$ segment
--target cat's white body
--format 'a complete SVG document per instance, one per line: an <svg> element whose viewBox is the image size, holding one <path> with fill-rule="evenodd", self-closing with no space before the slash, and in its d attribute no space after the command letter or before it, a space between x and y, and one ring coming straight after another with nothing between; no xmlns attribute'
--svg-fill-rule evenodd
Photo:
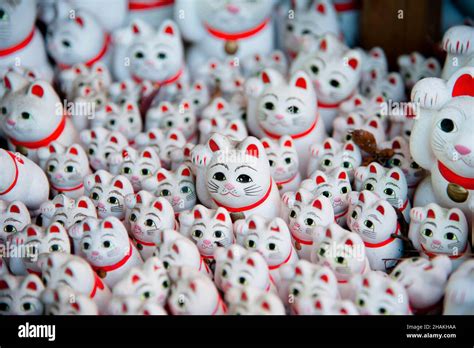
<svg viewBox="0 0 474 348"><path fill-rule="evenodd" d="M395 264L394 260L400 258L403 254L403 244L402 240L394 237L401 234L400 228L394 208L384 199L369 191L363 191L359 193L355 191L349 195L349 209L347 219L347 224L351 231L356 233L361 237L364 242L371 269L376 270L385 271L391 268Z"/></svg>
<svg viewBox="0 0 474 348"><path fill-rule="evenodd" d="M42 315L44 310L44 305L41 299L41 294L44 289L44 286L40 278L34 274L30 274L26 276L16 276L8 274L4 274L0 276L0 301L2 304L2 310L0 311L0 315Z"/></svg>
<svg viewBox="0 0 474 348"><path fill-rule="evenodd" d="M400 71L404 79L405 85L410 90L415 84L417 82L423 78L432 77L439 77L441 70L440 64L438 62L434 57L426 58L418 52L413 52L409 55L403 55L398 58L397 62L400 68Z"/></svg>
<svg viewBox="0 0 474 348"><path fill-rule="evenodd" d="M126 218L130 226L129 230L132 239L144 260L150 258L155 250L160 237L159 233L165 229L171 229L176 228L176 223L172 206L165 198L161 197L157 198L145 190L125 197L126 213Z"/></svg>
<svg viewBox="0 0 474 348"><path fill-rule="evenodd" d="M14 153L6 150L0 149L0 171L2 174L0 177L0 199L7 201L14 201L18 200L24 203L33 214L44 201L48 200L49 190L49 183L46 175L37 164L19 153Z"/></svg>
<svg viewBox="0 0 474 348"><path fill-rule="evenodd" d="M409 237L415 247L423 257L431 259L438 255L447 255L451 260L453 269L457 269L464 261L470 258L471 247L468 240L469 236L468 224L465 216L463 212L457 208L446 209L440 206L435 203L431 203L423 207L416 207L411 210L412 223L410 224Z"/></svg>
<svg viewBox="0 0 474 348"><path fill-rule="evenodd" d="M474 315L474 301L472 289L474 282L474 262L472 259L463 263L456 272L452 274L448 281L445 292L444 305L443 315Z"/></svg>

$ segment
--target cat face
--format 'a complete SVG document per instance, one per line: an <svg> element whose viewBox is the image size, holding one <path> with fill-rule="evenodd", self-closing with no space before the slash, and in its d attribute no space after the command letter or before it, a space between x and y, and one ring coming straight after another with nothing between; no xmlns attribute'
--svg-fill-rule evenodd
<svg viewBox="0 0 474 348"><path fill-rule="evenodd" d="M141 96L142 89L142 85L136 82L132 79L127 79L122 81L112 83L108 88L108 93L110 97L113 102L119 105L123 105L128 101L138 102Z"/></svg>
<svg viewBox="0 0 474 348"><path fill-rule="evenodd" d="M197 115L200 115L203 109L209 104L210 100L210 92L208 87L206 83L200 79L196 79L187 91L185 91L183 95L183 99L189 100L191 104Z"/></svg>
<svg viewBox="0 0 474 348"><path fill-rule="evenodd" d="M386 100L398 101L402 101L406 99L405 94L405 87L403 79L399 73L394 72L389 74L385 76L378 76L375 72L374 78L372 82L365 90L365 94L370 97L378 95L382 95Z"/></svg>
<svg viewBox="0 0 474 348"><path fill-rule="evenodd" d="M229 97L235 94L242 92L243 90L245 80L243 78L240 66L234 57L230 57L223 61L212 58L198 71L198 76L205 80L212 88L221 92L224 96Z"/></svg>
<svg viewBox="0 0 474 348"><path fill-rule="evenodd" d="M78 97L83 97L90 96L101 93L111 84L112 77L108 68L104 63L99 61L99 62L93 64L90 68L86 65L81 63L73 65L73 66L60 72L58 77L61 90L67 95L68 99L74 100Z"/></svg>
<svg viewBox="0 0 474 348"><path fill-rule="evenodd" d="M365 91L366 89L377 77L386 75L388 71L388 64L386 55L384 51L381 47L374 47L367 52L366 52L363 63L362 80L361 78L360 90Z"/></svg>
<svg viewBox="0 0 474 348"><path fill-rule="evenodd" d="M304 132L312 125L315 120L316 114L316 99L313 87L311 81L306 73L300 72L295 73L288 84L282 84L277 81L272 84L273 79L271 73L264 71L261 75L262 80L266 87L258 101L257 112L258 122L262 128L276 134L281 135L288 134L289 130L292 134Z"/></svg>
<svg viewBox="0 0 474 348"><path fill-rule="evenodd" d="M100 220L91 218L87 218L82 225L82 228L75 229L71 232L72 236L75 240L79 240L81 252L85 259L93 265L97 267L101 267L115 264L131 253L131 243L125 226L115 217L109 217L104 220Z"/></svg>
<svg viewBox="0 0 474 348"><path fill-rule="evenodd" d="M355 174L356 180L362 182L361 190L365 190L370 191L376 194L380 197L386 200L393 206L397 208L403 208L407 199L408 187L405 175L400 168L396 167L389 169L382 167L379 163L374 162L364 168L364 166L358 167Z"/></svg>
<svg viewBox="0 0 474 348"><path fill-rule="evenodd" d="M0 277L0 315L39 315L43 314L44 306L41 300L41 294L44 289L44 286L40 278L34 274L30 274L24 277L5 274Z"/></svg>
<svg viewBox="0 0 474 348"><path fill-rule="evenodd" d="M152 108L147 112L146 121L146 129L149 130L155 128L159 128L166 132L177 130L181 131L186 138L188 139L195 135L197 128L196 116L189 101L183 100L178 105L174 105L166 101L160 103L157 108Z"/></svg>
<svg viewBox="0 0 474 348"><path fill-rule="evenodd" d="M201 205L196 205L193 210L193 221L189 231L190 239L194 241L203 257L214 258L214 253L217 247L227 247L234 243L234 236L232 228L232 221L228 212L223 208L219 208L216 210L211 210Z"/></svg>
<svg viewBox="0 0 474 348"><path fill-rule="evenodd" d="M127 209L126 215L130 225L130 231L133 237L140 241L150 242L154 243L158 241L160 231L173 228L175 224L174 213L173 209L170 203L163 197L157 198L148 192L146 191L141 191L136 194L130 195L126 197L125 202Z"/></svg>
<svg viewBox="0 0 474 348"><path fill-rule="evenodd" d="M52 142L49 146L39 150L38 156L52 186L59 189L64 188L66 189L82 185L83 179L86 175L90 173L89 165L89 161L86 153L80 144L74 144L66 148L57 142Z"/></svg>
<svg viewBox="0 0 474 348"><path fill-rule="evenodd" d="M281 269L282 277L289 281L288 290L288 295L292 300L290 306L293 313L299 315L314 315L316 310L315 301L320 298L326 296L336 299L340 297L338 289L338 284L337 279L332 270L325 266L316 265L304 260L299 260L295 267L286 267Z"/></svg>
<svg viewBox="0 0 474 348"><path fill-rule="evenodd" d="M86 195L88 195L94 204L96 206L99 218L104 218L109 216L113 216L119 219L123 219L125 216L124 200L126 195L133 193L133 187L127 178L121 175L115 176L103 170L99 170L94 174L88 176L84 179L85 191Z"/></svg>
<svg viewBox="0 0 474 348"><path fill-rule="evenodd" d="M240 119L246 119L246 106L239 94L235 94L229 101L221 97L216 97L203 109L202 116L203 119L211 119L215 117L222 117L229 120Z"/></svg>
<svg viewBox="0 0 474 348"><path fill-rule="evenodd" d="M270 287L270 282L268 265L262 255L257 252L249 251L238 245L234 244L227 248L218 248L215 253L216 267L214 276L216 286L221 290L226 292L231 288L246 288L251 287L260 289L266 292Z"/></svg>
<svg viewBox="0 0 474 348"><path fill-rule="evenodd" d="M200 139L200 143L206 143L211 135L214 133L219 133L230 138L231 139L237 141L242 141L248 136L247 129L244 122L241 119L229 120L221 116L217 116L210 119L202 119L199 123Z"/></svg>
<svg viewBox="0 0 474 348"><path fill-rule="evenodd" d="M45 307L45 314L50 315L98 315L98 308L94 301L87 296L76 292L70 286L62 284L55 289L52 297L48 296L44 296L42 297ZM70 300L74 298L74 302Z"/></svg>
<svg viewBox="0 0 474 348"><path fill-rule="evenodd" d="M350 204L347 223L351 231L355 232L361 236L363 240L372 243L379 243L390 238L392 233L396 233L397 223L397 215L393 207L385 199L381 199L376 195L369 191L362 191L361 193L353 192L350 196Z"/></svg>
<svg viewBox="0 0 474 348"><path fill-rule="evenodd" d="M172 280L172 288L168 303L170 310L173 315L211 315L222 314L225 310L225 306L222 301L216 287L210 278L190 268L184 267L181 267L170 270L170 277Z"/></svg>
<svg viewBox="0 0 474 348"><path fill-rule="evenodd" d="M22 231L27 225L31 223L31 220L29 212L26 206L20 201L16 201L9 203L6 201L0 200L0 245L4 245L9 237L10 236L19 231Z"/></svg>
<svg viewBox="0 0 474 348"><path fill-rule="evenodd" d="M120 106L116 104L109 103L96 112L91 124L94 127L103 127L111 131L117 131L125 135L127 139L131 140L142 130L142 122L138 106L135 102L128 101Z"/></svg>
<svg viewBox="0 0 474 348"><path fill-rule="evenodd" d="M280 298L276 294L249 287L243 288L232 288L227 291L225 295L226 302L229 304L228 313L230 315L285 315L285 310L284 306Z"/></svg>
<svg viewBox="0 0 474 348"><path fill-rule="evenodd" d="M106 34L99 22L95 19L93 14L83 10L76 10L74 18L66 14L63 16L59 15L55 21L49 26L46 35L46 43L48 51L56 62L66 65L72 65L78 63L83 63L91 60L97 56L106 45Z"/></svg>
<svg viewBox="0 0 474 348"><path fill-rule="evenodd" d="M129 49L130 59L130 70L133 75L143 80L145 79L158 82L165 80L173 76L182 68L184 56L183 47L178 27L172 20L165 20L161 25L156 33L147 33L135 24L133 27L134 39Z"/></svg>
<svg viewBox="0 0 474 348"><path fill-rule="evenodd" d="M275 50L268 55L264 56L258 53L252 56L244 58L242 62L243 68L246 73L246 76L256 76L264 70L267 69L272 69L278 71L281 75L286 75L287 71L288 63L285 54L279 50Z"/></svg>
<svg viewBox="0 0 474 348"><path fill-rule="evenodd" d="M339 281L343 281L348 280L353 274L363 274L368 270L367 265L367 260L365 252L365 247L361 238L356 234L344 229L335 223L331 223L327 228L321 228L325 231L321 234L324 236L321 241L317 246L312 255L312 262L331 268Z"/></svg>
<svg viewBox="0 0 474 348"><path fill-rule="evenodd" d="M126 147L120 152L115 153L109 156L108 160L110 169L113 174L120 174L126 177L131 183L135 192L141 190L142 182L148 178L161 167L159 158L153 147L145 147L140 152L129 146Z"/></svg>
<svg viewBox="0 0 474 348"><path fill-rule="evenodd" d="M45 202L41 206L40 210L44 220L48 223L52 223L55 222L60 224L68 230L73 226L80 223L88 217L97 218L97 211L92 201L88 197L84 196L77 199L73 199L68 197L63 194L60 194L55 196L53 200Z"/></svg>
<svg viewBox="0 0 474 348"><path fill-rule="evenodd" d="M273 140L269 138L261 138L262 144L265 149L269 161L271 174L274 179L278 182L284 181L294 177L298 173L299 159L292 138L288 136L284 136L277 140Z"/></svg>
<svg viewBox="0 0 474 348"><path fill-rule="evenodd" d="M348 204L347 200L348 196L352 190L349 178L349 176L345 170L341 168L335 168L327 173L317 170L313 173L310 179L302 183L302 187L310 191L313 195L317 197L322 195L330 199L336 218L347 211Z"/></svg>
<svg viewBox="0 0 474 348"><path fill-rule="evenodd" d="M411 213L420 224L418 237L423 251L436 254L456 255L460 255L466 250L467 246L468 230L465 216L458 208L446 209L441 207L436 204L430 204L424 208L418 207L413 209Z"/></svg>
<svg viewBox="0 0 474 348"><path fill-rule="evenodd" d="M403 55L398 58L398 64L400 68L401 73L403 77L407 88L412 88L416 82L424 78L431 77L439 77L441 70L440 65L436 59L432 57L428 58L423 57L420 53L414 52L409 55Z"/></svg>
<svg viewBox="0 0 474 348"><path fill-rule="evenodd" d="M338 103L349 97L355 90L361 78L361 66L362 60L360 52L356 50L350 50L346 51L342 54L335 55L327 54L328 46L327 40L323 39L319 45L321 53L310 54L308 58L295 65L294 69L302 69L307 73L314 84L318 101L325 103Z"/></svg>
<svg viewBox="0 0 474 348"><path fill-rule="evenodd" d="M187 166L182 165L174 171L171 171L161 168L150 178L143 182L143 189L154 192L157 196L165 198L172 206L175 212L191 209L196 203L196 194L195 181L191 171Z"/></svg>
<svg viewBox="0 0 474 348"><path fill-rule="evenodd" d="M7 136L20 141L34 141L41 140L49 136L58 126L62 117L62 107L58 108L61 104L58 96L52 86L47 81L37 80L30 83L28 80L13 72L8 72L4 79L9 91L5 94L0 103L0 108L2 115L1 121L3 130Z"/></svg>
<svg viewBox="0 0 474 348"><path fill-rule="evenodd" d="M231 145L229 139L217 133L215 133L210 139L207 145L212 152L212 157L208 165L206 174L208 191L213 199L225 205L235 206L237 202L238 206L248 205L254 203L261 199L269 189L271 184L269 163L262 145L259 140L253 137L248 137L243 141L235 146Z"/></svg>
<svg viewBox="0 0 474 348"><path fill-rule="evenodd" d="M139 267L135 267L129 270L125 276L114 286L113 294L117 296L133 296L144 302L155 302L160 305L164 305L168 296L170 288L170 280L161 260L156 257L150 257L144 264Z"/></svg>
<svg viewBox="0 0 474 348"><path fill-rule="evenodd" d="M362 315L405 315L410 314L409 303L409 298L403 286L383 274L373 271L364 276L353 280L358 283L358 289L356 292L356 299L355 301L357 308Z"/></svg>
<svg viewBox="0 0 474 348"><path fill-rule="evenodd" d="M80 133L82 143L86 146L86 150L88 154L90 164L93 170L106 169L107 167L107 159L111 154L121 150L129 144L126 138L122 133L114 131L110 131L102 127L98 127L91 130L85 130Z"/></svg>
<svg viewBox="0 0 474 348"><path fill-rule="evenodd" d="M0 48L8 48L20 42L26 38L31 31L35 21L36 15L36 5L27 1L7 1L2 3L0 8L2 15L0 19L0 26L1 30L0 39Z"/></svg>
<svg viewBox="0 0 474 348"><path fill-rule="evenodd" d="M265 20L270 14L274 3L263 0L239 0L225 1L221 0L217 1L207 0L202 0L197 8L199 18L210 26L222 31L234 33L248 30L256 26Z"/></svg>

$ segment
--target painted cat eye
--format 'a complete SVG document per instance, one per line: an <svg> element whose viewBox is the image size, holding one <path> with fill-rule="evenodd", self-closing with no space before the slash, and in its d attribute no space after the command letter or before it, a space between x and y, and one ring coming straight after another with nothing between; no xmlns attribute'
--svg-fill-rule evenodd
<svg viewBox="0 0 474 348"><path fill-rule="evenodd" d="M295 210L291 210L290 215L291 218L295 218L297 215L296 211Z"/></svg>
<svg viewBox="0 0 474 348"><path fill-rule="evenodd" d="M26 112L22 112L21 115L22 119L23 119L27 120L30 119L31 116L30 113Z"/></svg>
<svg viewBox="0 0 474 348"><path fill-rule="evenodd" d="M374 186L370 183L368 183L365 185L365 189L371 191L373 191L374 190Z"/></svg>
<svg viewBox="0 0 474 348"><path fill-rule="evenodd" d="M456 128L454 123L451 119L447 119L447 118L440 121L439 126L443 132L449 133L455 130Z"/></svg>
<svg viewBox="0 0 474 348"><path fill-rule="evenodd" d="M422 232L422 234L428 237L432 237L433 236L433 232L432 230L427 228L428 229L424 229Z"/></svg>
<svg viewBox="0 0 474 348"><path fill-rule="evenodd" d="M5 233L6 232L9 233L13 233L17 231L15 227L12 225L5 225L3 229Z"/></svg>
<svg viewBox="0 0 474 348"><path fill-rule="evenodd" d="M267 102L264 104L264 108L268 110L274 110L275 107L273 103L269 102Z"/></svg>
<svg viewBox="0 0 474 348"><path fill-rule="evenodd" d="M449 232L444 235L445 239L450 240L458 240L457 236L453 233L451 232Z"/></svg>
<svg viewBox="0 0 474 348"><path fill-rule="evenodd" d="M245 174L242 174L238 176L236 180L238 181L236 182L244 183L248 183L253 181L251 177Z"/></svg>
<svg viewBox="0 0 474 348"><path fill-rule="evenodd" d="M213 175L213 179L214 179L218 181L222 181L226 180L226 178L224 174L225 173L219 172L218 172Z"/></svg>

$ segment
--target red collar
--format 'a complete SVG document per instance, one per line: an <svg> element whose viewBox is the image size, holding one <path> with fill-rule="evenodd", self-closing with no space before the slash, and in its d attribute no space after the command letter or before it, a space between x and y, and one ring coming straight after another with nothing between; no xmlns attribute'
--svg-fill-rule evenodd
<svg viewBox="0 0 474 348"><path fill-rule="evenodd" d="M129 1L129 10L133 11L142 10L149 10L167 6L174 4L174 0L155 0L157 1L149 2L145 2Z"/></svg>
<svg viewBox="0 0 474 348"><path fill-rule="evenodd" d="M204 259L207 259L214 260L214 256L212 255L206 256L208 255L202 255L200 256Z"/></svg>
<svg viewBox="0 0 474 348"><path fill-rule="evenodd" d="M203 257L201 255L200 259L200 263L198 271L199 270L200 272L204 263L204 266L206 270L207 273L210 273L209 267L208 267L207 263L203 261Z"/></svg>
<svg viewBox="0 0 474 348"><path fill-rule="evenodd" d="M34 26L31 31L25 39L19 43L13 46L3 49L0 50L0 57L2 57L7 56L20 50L26 47L32 40L34 36L36 28Z"/></svg>
<svg viewBox="0 0 474 348"><path fill-rule="evenodd" d="M156 246L156 244L152 242L146 242L139 239L134 236L133 237L133 238L137 244L143 245L146 246Z"/></svg>
<svg viewBox="0 0 474 348"><path fill-rule="evenodd" d="M408 204L408 197L401 208L399 208L400 211L404 211Z"/></svg>
<svg viewBox="0 0 474 348"><path fill-rule="evenodd" d="M90 60L84 63L87 67L91 67L94 64L99 61L104 57L107 52L111 42L111 38L110 34L107 33L105 37L103 46L100 52L94 57ZM72 67L71 65L64 64L57 62L57 66L62 70L68 69Z"/></svg>
<svg viewBox="0 0 474 348"><path fill-rule="evenodd" d="M393 237L389 237L389 238L381 242L377 243L372 243L366 242L364 241L365 246L368 248L379 248L384 246L390 243L396 239ZM397 227L395 233L395 235L398 235L400 231L400 226L398 222L397 223Z"/></svg>
<svg viewBox="0 0 474 348"><path fill-rule="evenodd" d="M463 256L466 252L468 248L468 242L467 241L466 246L463 252L457 255L451 255L443 253L436 254L436 253L431 252L427 251L423 245L421 244L420 244L423 251L430 259L435 257L439 255L446 255L451 259L457 259Z"/></svg>
<svg viewBox="0 0 474 348"><path fill-rule="evenodd" d="M351 93L350 96L339 102L331 104L332 103L325 103L318 100L317 105L322 108L338 108L340 105L341 104L346 101L353 97L355 91Z"/></svg>
<svg viewBox="0 0 474 348"><path fill-rule="evenodd" d="M285 264L289 261L293 253L293 247L291 247L290 252L287 258L281 263L277 265L271 266L269 264L269 269L272 270L276 269Z"/></svg>
<svg viewBox="0 0 474 348"><path fill-rule="evenodd" d="M335 215L335 220L336 220L342 217L346 214L347 214L348 210L348 206L343 212L337 215Z"/></svg>
<svg viewBox="0 0 474 348"><path fill-rule="evenodd" d="M272 180L271 178L269 187L266 193L261 199L254 203L250 205L236 208L227 206L222 204L216 200L212 199L216 205L217 205L226 209L229 213L233 213L238 212L247 211L257 207L265 201L268 197L269 196L272 189L273 183L273 178Z"/></svg>
<svg viewBox="0 0 474 348"><path fill-rule="evenodd" d="M275 183L278 185L283 185L289 183L295 179L299 173L297 172L295 175L288 179L283 181L277 182Z"/></svg>
<svg viewBox="0 0 474 348"><path fill-rule="evenodd" d="M184 68L182 67L176 74L169 78L161 81L155 81L154 80L153 85L157 88L161 86L171 84L177 81L181 76L183 74ZM143 79L135 75L132 75L132 79L137 83L139 84L143 82Z"/></svg>
<svg viewBox="0 0 474 348"><path fill-rule="evenodd" d="M102 281L95 272L94 274L94 278L95 276L94 282L94 286L89 296L91 299L95 297L97 290L98 289L102 290L104 289L104 285Z"/></svg>
<svg viewBox="0 0 474 348"><path fill-rule="evenodd" d="M216 315L220 306L222 309L224 314L227 313L227 309L225 304L222 300L221 296L218 293L218 300L215 308L211 314L212 315Z"/></svg>
<svg viewBox="0 0 474 348"><path fill-rule="evenodd" d="M468 190L474 190L474 178L464 177L457 174L448 168L442 163L438 160L438 168L441 174L448 182L460 185L461 186Z"/></svg>
<svg viewBox="0 0 474 348"><path fill-rule="evenodd" d="M1 192L0 191L0 196L4 195L10 192L16 185L18 180L19 172L18 166L17 159L10 151L6 151L7 153L12 159L15 166L15 175L14 179L12 183L5 191ZM20 159L18 159L19 160L22 165L23 163L24 162Z"/></svg>
<svg viewBox="0 0 474 348"><path fill-rule="evenodd" d="M59 193L66 192L76 191L77 190L83 188L84 184L82 183L74 187L65 188L61 188L57 187L50 183L51 188L59 192Z"/></svg>
<svg viewBox="0 0 474 348"><path fill-rule="evenodd" d="M97 272L98 271L102 271L109 272L118 269L124 265L130 258L132 256L133 250L132 244L130 241L130 246L129 251L125 256L125 257L118 262L112 265L100 267L92 265L91 265L93 269Z"/></svg>
<svg viewBox="0 0 474 348"><path fill-rule="evenodd" d="M306 245L312 245L313 243L313 241L311 240L306 240L300 239L298 236L297 238L293 232L291 232L291 236L298 242L301 244Z"/></svg>
<svg viewBox="0 0 474 348"><path fill-rule="evenodd" d="M41 140L37 141L25 142L16 140L12 138L9 138L9 140L13 145L17 146L21 146L25 147L29 149L36 149L47 146L48 145L52 142L56 140L60 137L62 133L65 128L66 122L66 117L64 114L57 128L47 137Z"/></svg>
<svg viewBox="0 0 474 348"><path fill-rule="evenodd" d="M312 131L313 131L316 126L319 119L319 113L318 113L315 120L309 128L301 133L294 134L292 135L288 135L293 139L298 139L304 137L310 133ZM274 139L279 139L284 135L280 135L272 133L262 128L263 132L268 136Z"/></svg>
<svg viewBox="0 0 474 348"><path fill-rule="evenodd" d="M206 29L210 34L216 38L223 40L231 41L235 41L251 37L264 29L267 25L271 18L268 18L255 27L246 31L238 33L229 33L223 32L211 27L206 22L204 25Z"/></svg>
<svg viewBox="0 0 474 348"><path fill-rule="evenodd" d="M334 6L336 11L339 12L344 12L357 10L359 9L359 5L358 1L353 0L351 1L347 1L343 3L335 3Z"/></svg>

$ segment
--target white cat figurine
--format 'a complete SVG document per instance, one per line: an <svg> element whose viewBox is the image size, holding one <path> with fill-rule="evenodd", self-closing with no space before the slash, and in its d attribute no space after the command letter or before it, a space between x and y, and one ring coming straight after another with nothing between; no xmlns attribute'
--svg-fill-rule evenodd
<svg viewBox="0 0 474 348"><path fill-rule="evenodd" d="M445 292L443 315L474 315L474 299L472 296L472 289L474 269L474 262L472 259L465 262L459 267L457 271L452 274L448 281Z"/></svg>
<svg viewBox="0 0 474 348"><path fill-rule="evenodd" d="M41 294L44 289L44 286L40 278L34 274L30 274L26 276L16 276L8 274L0 275L0 315L42 315L44 310L44 305L41 299Z"/></svg>
<svg viewBox="0 0 474 348"><path fill-rule="evenodd" d="M434 57L426 58L418 52L413 52L409 55L403 55L397 58L397 62L400 68L400 71L404 79L405 85L410 90L415 84L415 83L424 78L431 77L439 77L441 70L440 64L438 62Z"/></svg>
<svg viewBox="0 0 474 348"><path fill-rule="evenodd" d="M0 245L5 246L8 237L19 231L22 231L27 225L31 223L31 219L30 214L25 204L20 201L15 201L11 202L0 200Z"/></svg>
<svg viewBox="0 0 474 348"><path fill-rule="evenodd" d="M285 315L285 309L283 304L277 295L271 292L267 292L256 288L247 287L245 288L232 288L227 291L225 295L225 300L229 305L227 315Z"/></svg>

